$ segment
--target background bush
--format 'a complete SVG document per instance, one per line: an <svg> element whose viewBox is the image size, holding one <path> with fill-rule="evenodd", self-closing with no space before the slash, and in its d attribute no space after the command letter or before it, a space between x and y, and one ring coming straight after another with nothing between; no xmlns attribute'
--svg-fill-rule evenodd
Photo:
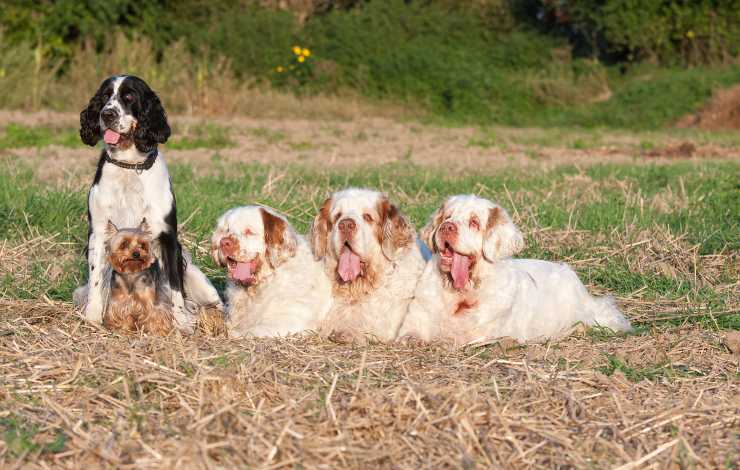
<svg viewBox="0 0 740 470"><path fill-rule="evenodd" d="M605 125L625 127L655 127L667 124L699 106L716 87L739 83L737 59L740 42L740 0L659 0L648 2L633 0L344 0L338 1L316 0L162 0L139 2L132 0L47 0L39 2L5 0L0 11L0 107L77 109L105 75L122 72L139 74L167 96L168 107L178 112L245 112L244 93L276 87L302 96L360 94L372 100L392 100L444 121L525 125ZM299 63L291 48L297 45L312 52Z"/></svg>

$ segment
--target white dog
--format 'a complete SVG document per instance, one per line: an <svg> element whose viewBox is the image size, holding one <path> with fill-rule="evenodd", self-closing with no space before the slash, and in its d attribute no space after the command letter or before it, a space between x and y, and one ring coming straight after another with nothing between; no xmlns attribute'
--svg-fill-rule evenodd
<svg viewBox="0 0 740 470"><path fill-rule="evenodd" d="M311 230L311 242L316 259L323 261L325 273L333 286L333 304L327 317L322 323L320 331L342 341L361 340L368 335L384 341L394 340L402 322L413 294L413 289L424 266L424 260L417 244L413 226L382 193L365 189L347 189L336 193L326 200L315 218Z"/></svg>
<svg viewBox="0 0 740 470"><path fill-rule="evenodd" d="M595 298L590 295L574 271L565 264L535 260L510 258L524 247L522 235L503 208L489 201L473 195L452 196L433 214L429 223L422 231L422 237L434 253L418 283L413 300L399 336L425 340L444 339L463 344L501 337L511 337L521 341L555 338L565 334L577 323L604 326L616 331L630 330L630 323L616 307L611 298Z"/></svg>
<svg viewBox="0 0 740 470"><path fill-rule="evenodd" d="M316 329L327 313L331 302L331 286L323 271L321 264L315 261L306 241L296 233L283 216L266 207L258 206L247 206L229 210L219 219L212 240L212 256L216 263L228 268L227 297L227 325L231 336L281 336Z"/></svg>

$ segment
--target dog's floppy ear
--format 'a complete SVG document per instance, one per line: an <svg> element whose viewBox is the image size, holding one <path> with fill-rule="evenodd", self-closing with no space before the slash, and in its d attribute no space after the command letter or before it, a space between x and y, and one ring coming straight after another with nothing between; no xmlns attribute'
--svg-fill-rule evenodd
<svg viewBox="0 0 740 470"><path fill-rule="evenodd" d="M87 107L80 113L80 127L79 134L83 143L90 146L94 146L101 139L100 118L100 111L107 102L109 97L107 91L110 85L110 79L106 79L101 85L94 96L90 100Z"/></svg>
<svg viewBox="0 0 740 470"><path fill-rule="evenodd" d="M266 257L271 266L274 268L289 258L295 255L297 247L297 237L286 220L264 208L260 208L264 230L264 240L267 248Z"/></svg>
<svg viewBox="0 0 740 470"><path fill-rule="evenodd" d="M328 241L328 234L331 229L330 218L330 213L332 201L331 197L324 201L310 228L310 238L312 250L317 261L323 259L326 254Z"/></svg>
<svg viewBox="0 0 740 470"><path fill-rule="evenodd" d="M487 220L483 243L483 257L490 262L513 256L521 251L524 247L524 241L523 236L512 220L509 215L503 208L498 206L489 209L488 220Z"/></svg>
<svg viewBox="0 0 740 470"><path fill-rule="evenodd" d="M166 113L156 93L150 89L147 85L142 82L140 86L144 89L141 95L141 109L138 115L136 128L133 134L134 142L137 149L141 152L148 152L155 149L158 144L162 144L166 142L170 136L171 132L167 119Z"/></svg>
<svg viewBox="0 0 740 470"><path fill-rule="evenodd" d="M385 257L391 261L395 260L402 249L410 245L414 239L414 227L395 205L393 205L385 195L379 202L377 210L380 216L379 225L381 228L380 239L381 249Z"/></svg>
<svg viewBox="0 0 740 470"><path fill-rule="evenodd" d="M432 253L435 253L439 251L434 239L437 230L443 221L444 214L447 201L445 201L430 217L429 222L420 230L420 237Z"/></svg>
<svg viewBox="0 0 740 470"><path fill-rule="evenodd" d="M228 211L218 219L216 228L211 238L211 254L212 258L217 265L223 267L226 265L226 260L220 255L220 242L223 237L227 235L228 231L226 225L227 216L232 212Z"/></svg>

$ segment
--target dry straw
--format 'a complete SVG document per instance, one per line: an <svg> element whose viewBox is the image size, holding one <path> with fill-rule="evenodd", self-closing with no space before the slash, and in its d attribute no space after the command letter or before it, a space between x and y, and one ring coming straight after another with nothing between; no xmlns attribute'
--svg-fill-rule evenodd
<svg viewBox="0 0 740 470"><path fill-rule="evenodd" d="M233 341L202 334L187 339L176 333L166 338L115 335L85 323L65 303L0 300L0 423L4 438L0 443L0 467L9 468L108 466L124 468L155 468L181 466L193 468L252 467L465 467L636 467L644 465L720 467L734 460L738 422L738 362L716 333L691 327L655 331L652 335L597 341L580 334L559 343L518 347L503 343L454 351L440 344L408 346L373 344L366 347L333 344L316 337Z"/></svg>

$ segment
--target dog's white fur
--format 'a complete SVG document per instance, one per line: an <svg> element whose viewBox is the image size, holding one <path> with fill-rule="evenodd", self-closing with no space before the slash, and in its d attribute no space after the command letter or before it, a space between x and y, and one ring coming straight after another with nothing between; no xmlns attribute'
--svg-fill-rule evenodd
<svg viewBox="0 0 740 470"><path fill-rule="evenodd" d="M247 262L257 259L261 265L254 284L245 286L230 278L227 282L226 294L227 306L227 326L231 337L259 336L282 336L316 329L326 315L331 304L331 286L323 271L322 265L315 260L305 239L296 233L284 216L267 207L254 205L235 208L228 211L219 218L212 240L212 254L216 263L227 266L227 254L220 249L220 242L225 237L231 237L238 242L239 249L234 258ZM263 211L282 221L280 243L266 233Z"/></svg>
<svg viewBox="0 0 740 470"><path fill-rule="evenodd" d="M630 330L630 323L618 309L611 298L595 298L590 295L574 271L565 264L538 260L509 258L524 247L523 237L504 209L488 200L472 195L461 195L448 198L422 231L422 237L435 254L427 264L417 286L414 299L409 306L409 311L398 337L411 337L427 341L435 339L450 340L459 345L504 337L510 337L521 341L542 340L564 336L578 321L588 325L599 325L617 331ZM450 246L455 252L473 256L475 260L469 281L462 289L455 289L448 272L440 271L440 252L445 246L446 240L439 229L444 222L450 222L457 227L457 239ZM478 223L470 223L475 218Z"/></svg>
<svg viewBox="0 0 740 470"><path fill-rule="evenodd" d="M424 261L417 243L413 226L388 199L385 195L372 190L351 188L335 193L324 202L311 227L311 243L316 258L322 261L326 277L331 281L333 288L333 304L325 320L321 323L320 330L323 334L338 335L341 339L362 340L368 337L386 341L394 340L406 314L408 305L412 297L414 287L424 266ZM340 220L352 220L357 227L352 239L348 242L352 249L362 260L363 273L353 282L343 282L337 273L339 257L345 243L338 227Z"/></svg>

